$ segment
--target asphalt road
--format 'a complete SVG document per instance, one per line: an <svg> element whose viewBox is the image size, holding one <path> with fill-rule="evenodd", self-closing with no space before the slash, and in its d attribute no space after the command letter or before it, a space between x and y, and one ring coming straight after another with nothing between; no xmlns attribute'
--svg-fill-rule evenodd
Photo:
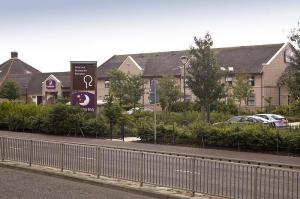
<svg viewBox="0 0 300 199"><path fill-rule="evenodd" d="M222 158L230 158L246 160L251 161L260 161L273 163L284 164L300 165L300 157L288 156L271 154L263 153L243 152L226 150L212 149L201 148L191 147L173 146L167 145L159 145L131 142L126 142L114 141L99 139L89 138L71 137L57 136L41 134L31 133L14 132L6 131L0 131L0 136L8 136L12 137L29 138L44 139L58 141L75 142L79 143L94 144L106 146L110 146L123 147L133 149L139 149L157 151L164 152L185 153L190 155L194 154L197 155L210 156Z"/></svg>
<svg viewBox="0 0 300 199"><path fill-rule="evenodd" d="M87 184L54 177L37 174L30 172L23 171L5 168L0 168L0 198L3 199L67 199L89 199L87 198L97 199L151 199L151 197L148 197L111 189L94 185Z"/></svg>

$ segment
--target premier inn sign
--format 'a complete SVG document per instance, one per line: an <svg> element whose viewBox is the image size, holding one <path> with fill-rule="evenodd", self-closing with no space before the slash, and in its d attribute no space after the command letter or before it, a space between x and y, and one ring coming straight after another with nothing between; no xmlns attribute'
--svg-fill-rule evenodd
<svg viewBox="0 0 300 199"><path fill-rule="evenodd" d="M97 62L88 61L86 62L81 61L79 62L71 61L71 83L72 89L71 87L72 92L71 99L71 104L79 106L83 109L89 112L92 112L96 110L96 90L97 85L96 72Z"/></svg>

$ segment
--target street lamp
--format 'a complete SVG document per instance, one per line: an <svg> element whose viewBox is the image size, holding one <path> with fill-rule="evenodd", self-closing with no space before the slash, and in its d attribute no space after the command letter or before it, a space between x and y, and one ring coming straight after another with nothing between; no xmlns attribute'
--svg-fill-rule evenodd
<svg viewBox="0 0 300 199"><path fill-rule="evenodd" d="M189 59L187 56L181 56L180 59L183 65L183 85L184 99L183 97L184 101L184 123L186 123L187 122L186 115L187 104L186 99L186 64L188 63Z"/></svg>

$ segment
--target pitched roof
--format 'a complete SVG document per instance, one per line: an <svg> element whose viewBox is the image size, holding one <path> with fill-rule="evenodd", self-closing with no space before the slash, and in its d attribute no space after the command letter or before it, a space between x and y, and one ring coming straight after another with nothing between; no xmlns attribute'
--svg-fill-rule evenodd
<svg viewBox="0 0 300 199"><path fill-rule="evenodd" d="M12 58L0 65L0 85L3 85L3 83L10 80L16 82L20 90L21 94L25 94L25 88L28 84L30 80L32 75L35 74L40 73L40 71L29 65L16 57Z"/></svg>
<svg viewBox="0 0 300 199"><path fill-rule="evenodd" d="M143 76L147 77L148 76L177 75L180 75L180 70L178 66L182 65L180 57L189 53L189 50L183 51L156 52L152 53L131 54L121 55L115 55L97 68L97 74L98 78L106 78L110 70L118 68L129 55L143 68ZM217 61L220 66L229 66L234 67L235 73L260 73L262 69L262 64L266 62L285 44L281 43L279 44L269 44L265 45L245 46L236 47L218 48L214 48L213 50L215 53Z"/></svg>
<svg viewBox="0 0 300 199"><path fill-rule="evenodd" d="M28 92L28 94L41 94L42 92L42 82L46 80L50 75L54 75L58 80L62 82L63 89L64 88L70 88L71 84L70 76L70 72L53 72L51 73L41 73L32 75L32 77L29 83Z"/></svg>

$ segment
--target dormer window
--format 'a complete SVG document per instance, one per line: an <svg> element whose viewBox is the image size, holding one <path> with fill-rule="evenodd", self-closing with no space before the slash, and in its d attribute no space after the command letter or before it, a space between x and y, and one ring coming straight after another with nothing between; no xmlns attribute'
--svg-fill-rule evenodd
<svg viewBox="0 0 300 199"><path fill-rule="evenodd" d="M233 81L233 76L231 75L227 75L225 78L225 82L229 83L227 84L231 86Z"/></svg>
<svg viewBox="0 0 300 199"><path fill-rule="evenodd" d="M253 76L251 76L249 80L249 85L251 86L255 86L255 77Z"/></svg>

